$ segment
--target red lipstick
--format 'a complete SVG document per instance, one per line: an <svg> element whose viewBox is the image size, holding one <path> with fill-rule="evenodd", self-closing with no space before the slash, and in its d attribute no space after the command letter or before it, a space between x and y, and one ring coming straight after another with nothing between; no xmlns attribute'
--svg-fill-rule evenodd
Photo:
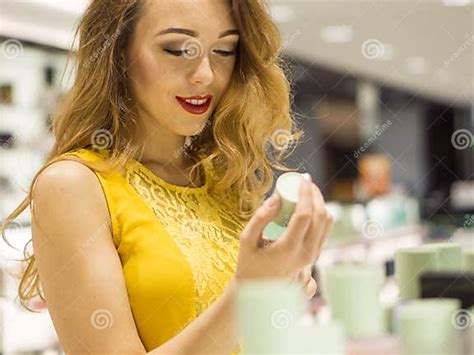
<svg viewBox="0 0 474 355"><path fill-rule="evenodd" d="M198 96L182 97L176 96L176 98L179 103L186 111L191 113L194 114L202 114L206 112L210 106L212 99L212 95L208 95L204 96ZM205 102L201 104L188 102L185 100L206 100Z"/></svg>

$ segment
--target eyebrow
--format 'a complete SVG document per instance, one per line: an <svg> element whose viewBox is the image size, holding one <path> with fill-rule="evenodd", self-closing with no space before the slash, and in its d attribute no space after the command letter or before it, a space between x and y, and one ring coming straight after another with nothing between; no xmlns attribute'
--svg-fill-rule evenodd
<svg viewBox="0 0 474 355"><path fill-rule="evenodd" d="M157 33L156 36L159 36L171 33L175 33L189 35L189 36L198 37L199 33L196 31L188 29L180 28L173 28L173 27L161 31L161 32ZM238 30L236 29L233 29L222 32L219 36L219 38L222 38L231 35L240 35Z"/></svg>

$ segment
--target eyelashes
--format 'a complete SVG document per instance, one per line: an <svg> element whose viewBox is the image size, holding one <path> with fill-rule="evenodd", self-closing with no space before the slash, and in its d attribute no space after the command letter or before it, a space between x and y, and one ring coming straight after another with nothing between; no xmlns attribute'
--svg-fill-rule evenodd
<svg viewBox="0 0 474 355"><path fill-rule="evenodd" d="M186 50L179 50L177 51L165 48L164 51L174 56L180 57L185 55ZM228 57L233 56L236 54L234 51L229 51L217 50L213 51L217 53L218 53L224 57Z"/></svg>

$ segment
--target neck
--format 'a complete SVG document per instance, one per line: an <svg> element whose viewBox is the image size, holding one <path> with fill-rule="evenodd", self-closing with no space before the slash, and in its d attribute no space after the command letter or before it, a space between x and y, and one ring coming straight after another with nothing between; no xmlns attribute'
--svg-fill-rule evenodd
<svg viewBox="0 0 474 355"><path fill-rule="evenodd" d="M190 165L190 159L184 154L185 136L178 135L170 131L165 127L159 124L160 123L152 118L148 117L141 121L143 125L141 140L143 143L143 150L134 158L143 163L160 166L171 169L184 169Z"/></svg>

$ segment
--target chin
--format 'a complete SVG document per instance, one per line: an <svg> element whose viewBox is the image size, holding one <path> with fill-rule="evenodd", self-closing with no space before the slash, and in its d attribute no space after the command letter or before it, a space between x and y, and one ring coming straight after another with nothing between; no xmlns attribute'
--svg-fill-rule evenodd
<svg viewBox="0 0 474 355"><path fill-rule="evenodd" d="M181 127L181 129L174 130L174 133L177 135L185 137L192 136L197 134L201 132L201 130L199 127L201 127L205 125L200 125L198 127L191 125L186 127Z"/></svg>

